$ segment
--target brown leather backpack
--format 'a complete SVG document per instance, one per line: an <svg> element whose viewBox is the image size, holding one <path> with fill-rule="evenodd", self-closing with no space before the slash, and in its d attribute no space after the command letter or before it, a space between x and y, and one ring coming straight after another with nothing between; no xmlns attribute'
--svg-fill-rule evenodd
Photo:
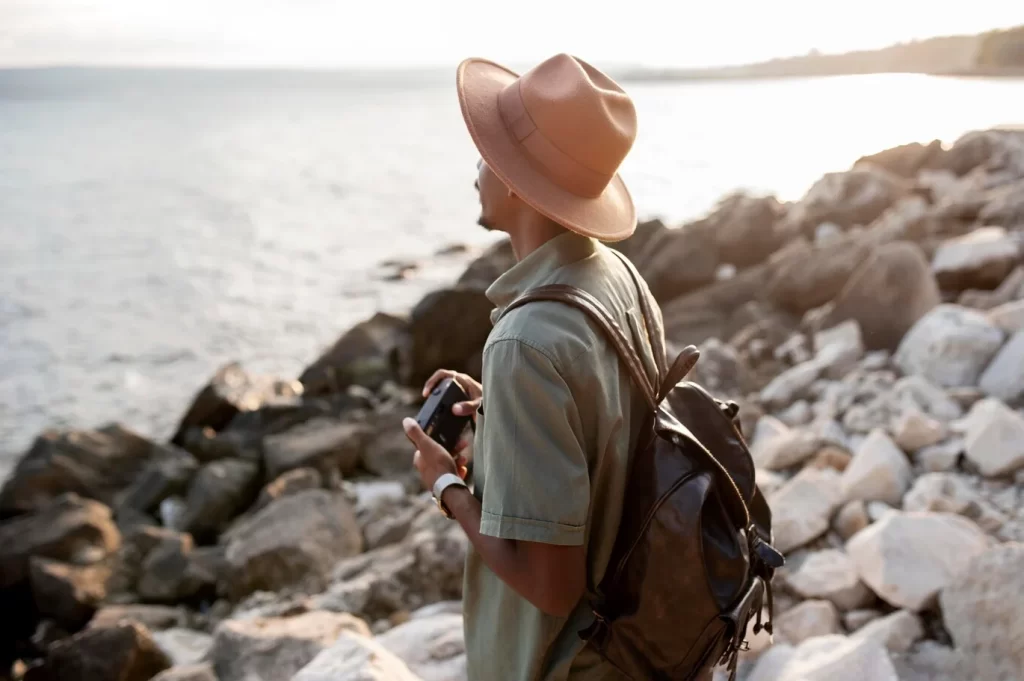
<svg viewBox="0 0 1024 681"><path fill-rule="evenodd" d="M600 302L584 290L560 284L532 289L509 305L504 313L532 301L556 301L574 306L586 313L608 337L650 407L649 419L631 459L623 514L608 569L590 600L597 619L579 635L625 675L636 681L710 679L714 666L726 664L733 679L750 620L755 619L754 632L771 631L773 573L785 560L772 545L771 513L755 482L754 464L736 421L737 404L718 401L697 384L683 380L700 357L696 346L686 346L669 368L666 364L663 331L632 265L618 252L637 284L641 307L659 370L658 382L653 384L625 334ZM765 604L769 613L762 624Z"/></svg>

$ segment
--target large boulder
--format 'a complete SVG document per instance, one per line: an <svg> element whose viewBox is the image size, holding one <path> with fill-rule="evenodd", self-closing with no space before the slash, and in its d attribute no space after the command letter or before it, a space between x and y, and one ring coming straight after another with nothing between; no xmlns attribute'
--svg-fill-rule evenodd
<svg viewBox="0 0 1024 681"><path fill-rule="evenodd" d="M833 513L843 501L839 474L830 468L823 469L805 468L774 493L768 500L773 512L773 530L775 534L775 546L781 551L786 552L804 545L824 533L828 528Z"/></svg>
<svg viewBox="0 0 1024 681"><path fill-rule="evenodd" d="M997 476L1012 473L1024 466L1024 417L1009 408L1001 402L993 398L987 398L976 403L966 419L965 450L966 456L984 476Z"/></svg>
<svg viewBox="0 0 1024 681"><path fill-rule="evenodd" d="M403 348L407 341L408 321L399 317L383 313L378 313L369 319L358 324L346 332L299 376L299 380L304 388L304 395L315 396L343 392L349 385L360 385L376 391L385 381L398 379Z"/></svg>
<svg viewBox="0 0 1024 681"><path fill-rule="evenodd" d="M321 417L312 420L281 433L266 437L263 446L264 465L267 477L272 479L290 470L303 467L312 467L328 478L333 471L347 475L353 473L360 465L362 451L371 433L365 424L355 421Z"/></svg>
<svg viewBox="0 0 1024 681"><path fill-rule="evenodd" d="M151 459L128 487L118 494L114 503L115 510L122 514L126 509L143 513L153 513L164 499L185 493L187 486L200 466L194 456L185 450L172 445L154 445L155 452Z"/></svg>
<svg viewBox="0 0 1024 681"><path fill-rule="evenodd" d="M414 307L410 315L408 358L402 378L407 385L421 386L437 368L446 368L466 373L479 379L481 370L481 353L491 326L491 313L494 308L482 289L465 286L458 286L432 291Z"/></svg>
<svg viewBox="0 0 1024 681"><path fill-rule="evenodd" d="M932 269L941 288L946 291L960 292L969 289L989 290L998 287L1015 266L1019 256L1018 243L1002 227L988 226L978 228L968 234L944 242L936 251L932 263Z"/></svg>
<svg viewBox="0 0 1024 681"><path fill-rule="evenodd" d="M516 257L510 241L506 238L498 241L490 246L467 267L456 283L459 286L468 286L481 290L485 290L500 276L516 264ZM632 239L639 239L643 231L643 225L639 225Z"/></svg>
<svg viewBox="0 0 1024 681"><path fill-rule="evenodd" d="M1002 347L994 357L980 377L979 386L986 394L1008 402L1014 402L1024 398L1024 328L1014 334Z"/></svg>
<svg viewBox="0 0 1024 681"><path fill-rule="evenodd" d="M314 468L297 468L279 476L264 486L250 510L254 512L261 510L276 500L304 491L323 487L323 476Z"/></svg>
<svg viewBox="0 0 1024 681"><path fill-rule="evenodd" d="M869 350L885 349L894 350L909 329L923 316L941 302L940 293L925 256L918 246L909 242L895 242L879 246L866 261L855 270L836 297L825 324L831 326L846 320L856 320L860 326L865 348Z"/></svg>
<svg viewBox="0 0 1024 681"><path fill-rule="evenodd" d="M662 304L675 299L713 282L719 262L718 249L714 234L707 226L697 222L674 229L668 229L652 237L639 259L638 270L647 282L653 296Z"/></svg>
<svg viewBox="0 0 1024 681"><path fill-rule="evenodd" d="M231 529L226 555L228 570L226 589L236 599L258 590L274 590L301 583L323 588L331 569L338 560L362 552L363 540L354 512L343 494L324 490L309 490L276 501Z"/></svg>
<svg viewBox="0 0 1024 681"><path fill-rule="evenodd" d="M62 494L71 493L97 500L109 506L113 504L115 495L134 480L137 474L146 466L157 447L153 443L119 424L112 424L96 430L44 431L21 459L0 492L0 516L37 510Z"/></svg>
<svg viewBox="0 0 1024 681"><path fill-rule="evenodd" d="M368 636L370 632L365 622L351 615L316 611L289 617L261 617L227 620L217 626L208 658L213 666L219 681L288 681L319 654L335 643L340 635L345 631Z"/></svg>
<svg viewBox="0 0 1024 681"><path fill-rule="evenodd" d="M1019 130L985 130L971 131L958 138L950 149L944 154L937 165L952 171L959 176L965 175L978 168L985 170L1009 170L1019 176L1024 175L1024 137Z"/></svg>
<svg viewBox="0 0 1024 681"><path fill-rule="evenodd" d="M467 676L462 612L441 612L434 614L425 611L434 609L429 606L412 614L409 621L391 629L377 637L376 641L404 662L410 670L424 681L465 681Z"/></svg>
<svg viewBox="0 0 1024 681"><path fill-rule="evenodd" d="M260 469L257 463L240 459L224 459L205 464L197 473L190 484L185 502L187 507L178 529L192 534L197 540L204 543L213 538L228 526L231 520L253 502L260 488Z"/></svg>
<svg viewBox="0 0 1024 681"><path fill-rule="evenodd" d="M41 616L51 618L68 631L77 631L92 618L98 606L107 596L107 585L111 575L111 567L104 562L93 565L79 566L34 556L30 561L30 584L37 611Z"/></svg>
<svg viewBox="0 0 1024 681"><path fill-rule="evenodd" d="M1024 177L1017 181L992 189L985 194L986 202L979 212L979 219L987 224L1003 225L1012 228L1024 223Z"/></svg>
<svg viewBox="0 0 1024 681"><path fill-rule="evenodd" d="M788 233L796 232L808 235L821 223L830 222L846 229L857 225L869 225L896 201L909 193L912 187L910 182L877 166L863 165L844 172L827 173L812 186L801 200L791 206L784 220Z"/></svg>
<svg viewBox="0 0 1024 681"><path fill-rule="evenodd" d="M1024 571L1020 570L1024 557L1024 543L1008 543L973 556L962 571L948 583L941 593L940 600L943 621L958 649L965 653L972 673L970 678L983 679L1017 679L1024 668L1024 601L1021 596L1024 591Z"/></svg>
<svg viewBox="0 0 1024 681"><path fill-rule="evenodd" d="M920 374L937 385L947 387L976 386L982 372L1000 348L1004 339L1003 331L994 326L982 313L955 305L943 304L933 309L918 321L902 340L894 357L894 362L906 374Z"/></svg>
<svg viewBox="0 0 1024 681"><path fill-rule="evenodd" d="M932 167L942 158L944 152L941 141L937 139L926 145L916 142L902 145L884 150L871 155L863 156L855 162L854 167L868 165L882 168L895 175L913 180L921 169Z"/></svg>
<svg viewBox="0 0 1024 681"><path fill-rule="evenodd" d="M924 636L924 629L920 618L914 613L904 610L899 610L887 616L876 619L859 629L853 634L852 638L857 640L864 639L872 639L883 645L891 653L905 653L915 643Z"/></svg>
<svg viewBox="0 0 1024 681"><path fill-rule="evenodd" d="M153 676L170 667L170 661L155 643L149 631L137 622L126 622L109 627L88 628L69 638L57 642L49 648L44 665L37 670L33 669L33 679L42 679L48 681L149 681Z"/></svg>
<svg viewBox="0 0 1024 681"><path fill-rule="evenodd" d="M793 245L778 253L778 261L764 291L758 293L781 308L801 315L834 299L843 289L856 270L869 258L875 247L873 239L861 234L847 234L826 245L816 247Z"/></svg>
<svg viewBox="0 0 1024 681"><path fill-rule="evenodd" d="M747 681L868 681L899 681L895 670L883 646L877 640L848 638L840 635L810 637L794 649L788 646L773 646L758 663Z"/></svg>
<svg viewBox="0 0 1024 681"><path fill-rule="evenodd" d="M989 543L984 533L970 520L949 513L908 513L889 511L876 522L852 537L846 544L847 552L854 562L861 579L880 597L895 607L918 611L931 604L936 596L967 564L971 557L986 550Z"/></svg>
<svg viewBox="0 0 1024 681"><path fill-rule="evenodd" d="M724 197L709 215L701 220L702 225L713 235L721 262L734 264L738 267L748 267L763 261L781 246L782 238L775 228L775 224L784 213L784 209L774 196L754 196L741 192Z"/></svg>
<svg viewBox="0 0 1024 681"><path fill-rule="evenodd" d="M294 676L292 681L337 681L341 679L356 681L421 681L401 660L373 638L350 632L342 632L337 641L330 647L320 653Z"/></svg>

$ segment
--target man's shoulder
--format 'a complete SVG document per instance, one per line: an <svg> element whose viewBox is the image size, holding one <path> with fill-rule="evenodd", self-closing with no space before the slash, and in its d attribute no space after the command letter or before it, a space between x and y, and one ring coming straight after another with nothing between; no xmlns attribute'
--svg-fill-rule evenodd
<svg viewBox="0 0 1024 681"><path fill-rule="evenodd" d="M568 304L555 301L533 301L509 312L496 324L488 338L484 350L485 354L491 354L496 348L508 349L515 346L524 346L545 355L560 371L568 370L580 356L593 349L598 339L597 332L583 312Z"/></svg>

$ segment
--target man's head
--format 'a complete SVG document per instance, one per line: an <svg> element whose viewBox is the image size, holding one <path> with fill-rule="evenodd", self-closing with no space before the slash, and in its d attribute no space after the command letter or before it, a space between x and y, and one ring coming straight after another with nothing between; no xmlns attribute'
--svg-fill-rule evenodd
<svg viewBox="0 0 1024 681"><path fill-rule="evenodd" d="M464 120L481 156L477 184L481 205L480 224L489 229L508 231L521 224L524 217L539 218L554 225L606 241L617 241L632 235L636 225L636 212L630 194L618 174L618 167L630 149L636 134L636 114L630 98L612 79L584 61L560 53L520 76L495 63L479 59L468 59L458 67L457 88Z"/></svg>

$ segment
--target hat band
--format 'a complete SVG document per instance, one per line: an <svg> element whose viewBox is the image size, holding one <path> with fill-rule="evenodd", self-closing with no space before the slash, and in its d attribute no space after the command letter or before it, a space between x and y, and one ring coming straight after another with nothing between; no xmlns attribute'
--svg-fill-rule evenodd
<svg viewBox="0 0 1024 681"><path fill-rule="evenodd" d="M598 198L615 175L597 172L583 165L555 146L536 125L526 108L520 90L520 81L517 80L498 93L498 108L505 126L533 165L547 178L565 190L582 197Z"/></svg>

